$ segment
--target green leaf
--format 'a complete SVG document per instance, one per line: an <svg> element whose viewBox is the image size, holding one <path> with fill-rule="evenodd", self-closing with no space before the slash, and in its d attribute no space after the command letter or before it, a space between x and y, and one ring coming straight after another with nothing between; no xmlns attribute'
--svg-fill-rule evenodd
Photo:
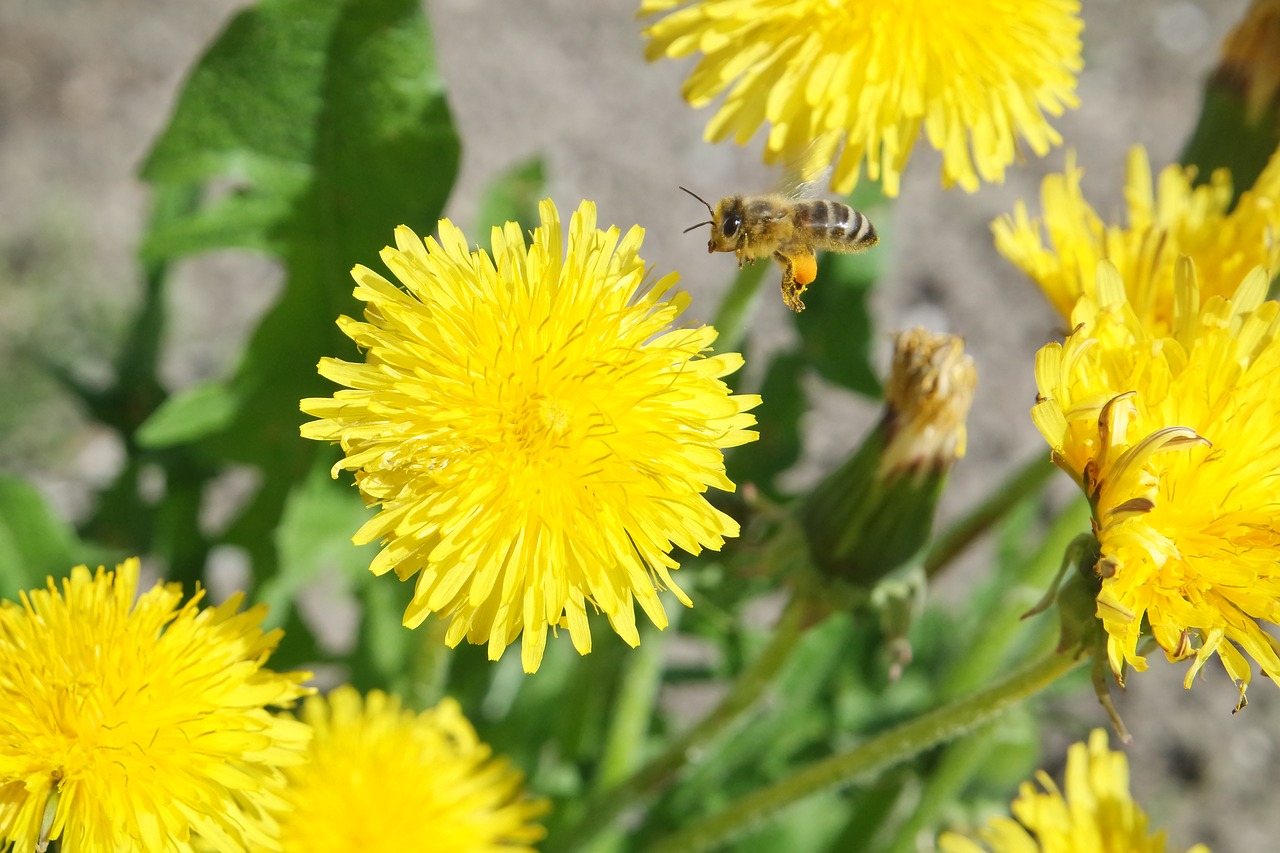
<svg viewBox="0 0 1280 853"><path fill-rule="evenodd" d="M545 187L545 169L542 157L535 157L516 165L503 173L490 184L481 201L475 233L477 241L486 236L492 227L499 227L509 221L518 222L528 231L538 220L538 203L543 195Z"/></svg>
<svg viewBox="0 0 1280 853"><path fill-rule="evenodd" d="M314 370L321 356L353 356L355 347L334 326L338 315L357 313L349 271L356 262L375 265L379 248L393 241L393 229L402 223L429 232L439 217L457 171L459 144L448 112L421 5L413 0L357 0L320 4L299 0L266 0L233 19L193 71L169 125L146 162L142 175L161 189L188 184L201 186L204 203L160 222L143 246L149 260L216 248L248 248L275 253L287 267L282 295L254 332L235 374L222 391L200 389L149 424L143 435L152 446L198 440L202 455L257 465L265 483L228 532L226 541L248 549L259 571L270 570L274 530L294 482L305 476L321 447L298 436L298 400L333 392Z"/></svg>
<svg viewBox="0 0 1280 853"><path fill-rule="evenodd" d="M213 202L207 203L184 216L153 224L139 250L144 262L156 262L216 249L237 248L277 255L283 248L273 230L290 215L299 188L286 183L275 187L264 185L240 188Z"/></svg>
<svg viewBox="0 0 1280 853"><path fill-rule="evenodd" d="M757 441L731 450L726 463L731 479L740 484L751 482L775 499L779 496L773 482L778 474L794 465L800 456L802 443L799 428L799 419L809 409L801 381L805 368L804 358L794 352L776 357L769 367L760 393L763 403L753 411L759 422L757 429L760 437Z"/></svg>
<svg viewBox="0 0 1280 853"><path fill-rule="evenodd" d="M318 463L305 478L291 489L274 538L279 561L279 573L262 587L259 598L271 605L273 625L283 620L297 592L325 572L335 573L350 589L374 579L367 569L378 551L376 545L354 546L351 538L371 516L355 488L332 480L327 467Z"/></svg>
<svg viewBox="0 0 1280 853"><path fill-rule="evenodd" d="M208 382L185 390L165 400L139 428L135 437L140 446L155 449L191 442L217 432L227 427L234 420L242 398L235 390L220 382Z"/></svg>
<svg viewBox="0 0 1280 853"><path fill-rule="evenodd" d="M317 119L323 109L327 66L336 28L346 3L315 3L309 0L266 0L237 14L204 55L185 84L171 120L142 167L142 177L150 183L202 182L215 176L268 182L275 171L313 162L317 136Z"/></svg>
<svg viewBox="0 0 1280 853"><path fill-rule="evenodd" d="M354 0L345 5L330 42L314 160L314 180L288 228L287 275L283 296L254 333L234 385L250 390L239 418L217 439L216 451L263 467L268 483L233 531L238 541L260 553L278 516L285 492L277 484L293 481L307 470L316 450L297 436L299 399L331 393L333 388L315 373L315 365L322 356L354 354L354 346L333 325L338 315L355 313L349 270L354 262L375 262L377 249L391 241L397 224L435 224L456 174L459 147L443 97L443 85L432 63L428 29L419 4L410 0Z"/></svg>
<svg viewBox="0 0 1280 853"><path fill-rule="evenodd" d="M0 596L14 600L18 591L44 586L47 577L63 578L73 566L101 560L105 555L86 547L79 541L71 527L50 510L39 493L32 485L17 477L0 474Z"/></svg>
<svg viewBox="0 0 1280 853"><path fill-rule="evenodd" d="M873 326L869 308L869 299L879 263L865 255L829 255L820 260L819 281L804 293L807 310L793 316L801 342L801 349L806 361L829 381L860 394L873 398L881 396L882 389L870 359L873 336Z"/></svg>

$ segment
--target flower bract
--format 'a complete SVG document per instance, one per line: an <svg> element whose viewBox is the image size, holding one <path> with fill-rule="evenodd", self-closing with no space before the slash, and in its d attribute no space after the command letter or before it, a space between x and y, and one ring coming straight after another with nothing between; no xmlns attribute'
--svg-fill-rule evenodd
<svg viewBox="0 0 1280 853"><path fill-rule="evenodd" d="M762 125L769 125L764 158L818 170L833 164L832 189L843 194L854 186L865 161L869 178L882 181L886 194L897 196L901 173L921 132L942 155L942 182L974 191L981 181L999 181L1018 153L1019 139L1040 156L1062 140L1047 118L1076 105L1075 78L1082 66L1079 3L1074 0L978 0L961 4L938 0L691 0L642 0L639 15L663 15L646 29L648 59L703 54L684 86L684 98L697 108L725 96L706 129L707 140L746 143Z"/></svg>
<svg viewBox="0 0 1280 853"><path fill-rule="evenodd" d="M383 542L371 570L418 580L404 623L416 627L432 612L448 617L447 642L487 643L493 660L523 632L522 661L527 672L538 669L549 630L564 625L581 654L590 651L589 610L603 611L624 641L637 645L636 603L659 628L667 623L658 590L668 587L686 606L691 601L672 580L675 547L694 555L739 533L737 523L707 502L707 489L732 490L721 450L753 440L755 396L733 396L722 379L743 363L739 354L709 354L717 332L705 325L672 326L689 299L673 292L674 273L649 285L639 252L643 231L598 230L594 205L584 201L572 218L565 250L557 208L546 200L529 244L515 222L492 232L492 253L470 249L462 232L444 219L438 239L423 241L403 226L381 257L403 285L402 290L367 268L355 268L356 296L367 303L364 322L342 317L339 326L367 353L363 364L324 359L320 372L348 389L301 405L320 420L302 426L303 436L340 442L346 455L333 470L352 469L365 499L381 509L356 535L356 542Z"/></svg>
<svg viewBox="0 0 1280 853"><path fill-rule="evenodd" d="M234 851L255 847L276 851L274 810L281 808L282 768L301 761L310 731L300 723L272 715L267 706L285 706L307 691L300 686L309 673L278 674L262 666L280 639L281 631L263 632L264 605L239 613L239 595L216 607L198 608L199 593L184 604L179 584L158 585L136 598L139 563L131 558L113 572L77 567L61 585L22 594L22 604L4 602L0 613L0 849L34 850L49 839L59 839L63 853L163 853L210 849Z"/></svg>
<svg viewBox="0 0 1280 853"><path fill-rule="evenodd" d="M307 763L288 769L287 810L282 814L280 840L283 853L346 853L357 849L366 853L413 851L424 853L529 853L545 833L535 820L547 810L547 802L525 796L522 775L504 759L495 758L453 700L447 699L434 708L417 714L402 707L398 698L376 690L363 697L347 685L326 696L307 699L300 718L315 730Z"/></svg>

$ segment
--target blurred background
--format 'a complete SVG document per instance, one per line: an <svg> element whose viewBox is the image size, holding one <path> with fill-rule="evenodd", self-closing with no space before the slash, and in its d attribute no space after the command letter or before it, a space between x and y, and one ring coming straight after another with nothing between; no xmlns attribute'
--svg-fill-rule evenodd
<svg viewBox="0 0 1280 853"><path fill-rule="evenodd" d="M186 72L243 2L168 3L157 0L0 0L0 401L0 469L29 478L64 519L79 522L125 459L116 433L95 424L47 371L52 363L88 385L104 384L142 287L136 245L149 213L149 192L135 175L141 159L166 121ZM711 111L690 110L678 94L693 61L645 64L634 2L433 0L426 4L451 110L463 143L462 169L445 213L482 243L488 238L474 230L482 193L496 175L536 155L545 158L547 187L563 213L583 197L597 201L602 224L645 226L644 258L661 273L677 268L693 297L692 318L708 321L735 272L731 255L707 256L704 234L681 234L702 209L676 188L683 183L712 200L731 193L769 190L779 178L760 164L761 139L743 147L705 144L700 136ZM1022 198L1037 212L1040 178L1063 167L1064 148L1014 166L1005 184L971 194L940 189L938 156L917 146L876 251L890 256L872 306L881 333L918 325L962 335L977 363L981 381L970 422L969 455L957 468L943 506L944 517L956 515L1002 474L1045 448L1026 413L1034 399L1033 353L1062 332L1038 291L992 248L989 222ZM1247 711L1231 716L1234 690L1217 666L1206 667L1205 684L1183 692L1182 669L1156 662L1116 700L1137 740L1131 751L1136 796L1171 833L1171 850L1202 840L1218 851L1274 850L1280 824L1273 793L1280 781L1280 690L1258 678ZM1054 123L1085 169L1084 194L1109 221L1121 216L1125 153L1134 143L1146 146L1154 169L1176 159L1199 115L1204 76L1216 63L1222 38L1247 7L1246 0L1086 0L1081 106ZM246 252L221 251L179 262L171 288L159 379L170 392L229 375L253 325L281 291L281 273L273 263ZM800 490L857 445L879 406L814 378L806 383L805 455L783 482ZM1051 706L1044 755L1060 763L1067 743L1106 719L1091 695L1079 695ZM747 365L787 346L794 330L779 299L769 298L750 334ZM990 552L979 547L940 586L944 599L980 575ZM321 592L320 618L340 635L356 616ZM230 493L252 487L252 472L230 473L220 485ZM375 244L353 263L377 264ZM883 365L889 346L886 333L875 349ZM434 222L410 222L422 235L434 230Z"/></svg>

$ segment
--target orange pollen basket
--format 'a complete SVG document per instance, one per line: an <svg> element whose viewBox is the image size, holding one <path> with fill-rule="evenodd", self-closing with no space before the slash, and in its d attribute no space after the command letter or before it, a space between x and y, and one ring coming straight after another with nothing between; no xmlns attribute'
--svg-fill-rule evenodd
<svg viewBox="0 0 1280 853"><path fill-rule="evenodd" d="M812 282L816 279L817 271L816 257L812 255L795 256L792 260L793 266L793 273L795 281L800 284L808 284Z"/></svg>

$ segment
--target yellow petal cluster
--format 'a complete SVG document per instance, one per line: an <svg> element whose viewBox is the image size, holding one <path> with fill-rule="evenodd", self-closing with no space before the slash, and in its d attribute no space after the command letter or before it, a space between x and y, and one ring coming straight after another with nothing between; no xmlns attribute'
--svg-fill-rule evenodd
<svg viewBox="0 0 1280 853"><path fill-rule="evenodd" d="M324 359L319 371L348 390L301 402L304 411L320 419L302 426L304 437L339 442L346 456L333 470L352 469L361 492L381 510L354 537L358 543L382 541L371 571L418 578L404 624L417 627L432 612L449 617L446 642L486 643L493 660L523 632L522 663L530 673L540 665L549 630L565 624L579 653L590 651L589 610L603 611L624 641L637 645L636 604L661 628L667 620L657 592L666 586L687 606L691 601L672 581L673 547L695 555L738 534L738 524L705 499L709 487L731 491L721 450L753 440L755 396L734 396L722 380L743 363L739 354L708 355L717 332L709 326L672 327L689 298L673 291L675 273L650 284L639 251L644 231L599 230L593 203L583 202L572 217L565 251L558 211L546 200L530 244L516 222L492 232L492 253L470 249L462 232L443 219L439 239L422 240L404 226L381 256L404 289L364 267L355 268L356 297L367 303L364 323L343 316L338 324L366 353L365 364Z"/></svg>
<svg viewBox="0 0 1280 853"><path fill-rule="evenodd" d="M1179 255L1189 255L1201 275L1205 297L1228 296L1244 275L1259 264L1275 270L1280 262L1280 154L1274 155L1252 188L1244 192L1234 206L1232 181L1228 170L1216 170L1207 182L1194 187L1195 169L1176 165L1166 166L1154 180L1145 150L1140 145L1130 150L1124 194L1127 212L1125 225L1105 223L1084 198L1081 187L1082 170L1076 166L1074 153L1068 152L1065 172L1045 177L1041 190L1042 219L1032 219L1024 202L1018 202L1013 214L1000 217L992 224L997 249L1038 284L1061 317L1068 319L1079 297L1096 295L1095 272L1101 259L1109 261L1120 271L1132 310L1152 329L1167 334L1173 319L1174 267Z"/></svg>
<svg viewBox="0 0 1280 853"><path fill-rule="evenodd" d="M1063 792L1043 770L1035 775L1040 787L1025 781L1011 807L1015 819L995 817L979 832L983 845L956 833L945 833L938 841L942 853L1129 853L1164 853L1167 849L1164 831L1148 834L1148 818L1130 793L1128 762L1123 752L1109 750L1106 732L1098 728L1091 733L1088 743L1076 743L1069 747ZM1210 853L1204 844L1192 847L1187 853Z"/></svg>
<svg viewBox="0 0 1280 853"><path fill-rule="evenodd" d="M921 132L942 155L942 183L975 190L981 181L1001 181L1022 140L1039 156L1062 141L1047 119L1075 106L1076 75L1082 67L1079 4L1074 0L820 0L675 0L642 0L639 16L664 15L645 30L647 59L703 55L682 89L686 101L699 108L723 94L724 99L705 130L708 141L730 138L743 145L766 123L765 162L803 163L819 170L833 163L832 188L847 193L857 181L865 159L869 179L882 181L886 194L897 196L901 173Z"/></svg>
<svg viewBox="0 0 1280 853"><path fill-rule="evenodd" d="M402 708L398 698L375 690L363 698L352 688L344 685L324 698L312 697L304 705L301 719L315 730L307 763L288 770L287 809L281 816L280 848L286 853L404 853L518 853L531 850L545 833L535 820L547 810L547 802L525 796L522 775L505 760L495 758L453 700L447 699L434 708L417 714Z"/></svg>
<svg viewBox="0 0 1280 853"><path fill-rule="evenodd" d="M1229 298L1202 295L1191 262L1183 259L1175 276L1169 332L1154 332L1133 308L1116 267L1103 261L1096 272L1096 295L1081 297L1071 318L1075 328L1064 343L1045 346L1035 360L1039 400L1031 412L1035 423L1050 445L1056 462L1082 486L1093 507L1095 533L1100 544L1098 613L1108 634L1108 656L1118 677L1126 664L1140 671L1147 666L1137 644L1148 631L1170 660L1193 658L1186 687L1206 660L1216 654L1243 693L1251 678L1250 656L1271 679L1280 683L1280 645L1260 622L1275 622L1280 611L1280 530L1275 523L1280 496L1280 341L1276 341L1280 304L1264 301L1268 280L1262 268L1248 274Z"/></svg>
<svg viewBox="0 0 1280 853"><path fill-rule="evenodd" d="M274 811L282 807L283 768L301 761L310 733L305 725L272 715L266 707L288 705L303 693L308 673L279 674L263 667L282 634L262 631L264 605L239 613L239 595L216 607L199 609L200 593L183 603L179 584L157 585L136 599L139 563L131 558L113 572L76 567L62 585L22 594L22 604L0 604L0 849L32 850L48 839L59 839L61 853L190 853L193 849L276 850Z"/></svg>

